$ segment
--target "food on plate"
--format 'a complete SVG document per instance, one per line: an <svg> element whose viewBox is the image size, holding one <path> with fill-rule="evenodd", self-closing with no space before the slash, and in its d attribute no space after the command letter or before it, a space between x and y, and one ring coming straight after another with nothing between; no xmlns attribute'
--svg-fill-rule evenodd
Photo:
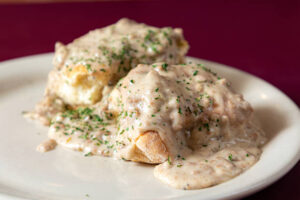
<svg viewBox="0 0 300 200"><path fill-rule="evenodd" d="M218 76L207 68L203 66L194 64L182 65L171 65L164 63L155 63L151 65L140 64L129 72L127 76L120 80L111 92L98 103L90 107L71 110L58 114L50 126L49 137L55 140L60 144L75 150L83 151L87 155L104 155L132 161L159 164L155 169L155 176L164 182L177 188L194 189L211 186L227 180L239 174L251 166L258 160L261 153L259 147L265 143L264 133L251 122L253 111L249 103L244 100L242 96L233 92L227 80Z"/></svg>
<svg viewBox="0 0 300 200"><path fill-rule="evenodd" d="M85 156L99 155L137 162L156 164L154 171L154 176L166 184L179 189L198 189L212 186L228 180L240 174L258 161L262 152L260 148L267 141L264 132L253 123L253 110L250 104L244 100L243 96L234 92L228 81L202 64L191 63L183 64L186 48L183 52L179 44L173 51L176 58L170 59L157 57L155 62L138 60L128 71L119 73L117 69L113 73L115 78L103 75L109 82L101 81L101 94L97 92L96 100L82 101L75 96L70 94L66 97L57 93L58 98L52 107L51 113L46 115L52 117L48 135L52 142L44 142L38 147L43 151L47 150L50 143L49 150L57 144L75 150L84 152ZM187 47L180 33L178 41ZM79 93L86 94L88 90L80 90L74 87ZM134 24L143 30L146 25ZM141 31L136 37L143 38L148 36L139 36L145 31ZM69 105L60 110L60 105ZM93 88L96 82L89 82ZM56 85L64 82L55 81ZM89 74L87 80L93 77ZM70 49L77 48L70 45ZM114 26L125 22L121 21ZM126 20L126 23L134 23ZM60 85L56 88L65 86Z"/></svg>
<svg viewBox="0 0 300 200"><path fill-rule="evenodd" d="M35 112L26 114L29 117L40 120L43 124L48 125L51 119L57 112L82 106L88 106L96 103L114 86L117 81L140 63L149 64L156 62L167 62L171 64L183 63L185 55L189 47L182 34L182 30L178 28L173 29L168 27L162 28L158 28L137 23L133 21L124 18L120 20L115 24L99 29L94 30L81 37L76 39L71 43L67 45L57 42L55 46L55 53L53 61L54 69L49 73L48 82L44 98L36 107Z"/></svg>

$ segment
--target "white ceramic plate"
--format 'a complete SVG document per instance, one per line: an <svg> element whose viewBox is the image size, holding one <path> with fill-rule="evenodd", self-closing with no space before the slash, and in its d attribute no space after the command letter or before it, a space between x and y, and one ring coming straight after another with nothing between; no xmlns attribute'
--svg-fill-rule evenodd
<svg viewBox="0 0 300 200"><path fill-rule="evenodd" d="M47 129L29 122L22 117L21 112L25 110L31 110L37 101L41 99L47 78L47 74L52 67L51 62L53 54L44 54L7 61L0 64L0 165L0 199L70 200L94 199L182 199L186 200L197 199L235 199L248 195L265 187L277 180L289 171L300 158L300 113L298 108L290 99L277 89L264 81L241 71L212 62L196 59L191 60L203 63L231 81L236 91L243 93L245 97L253 106L257 117L270 138L270 142L266 144L260 161L245 173L225 183L210 188L193 191L186 191L173 189L159 182L153 175L153 167L145 165L100 157L84 157L82 153L70 151L59 147L55 150L44 154L35 151L36 146L46 138Z"/></svg>

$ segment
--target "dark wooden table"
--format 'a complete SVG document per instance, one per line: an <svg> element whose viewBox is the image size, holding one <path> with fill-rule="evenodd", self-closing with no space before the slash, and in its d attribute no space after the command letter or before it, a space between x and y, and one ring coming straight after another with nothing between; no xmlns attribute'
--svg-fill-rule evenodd
<svg viewBox="0 0 300 200"><path fill-rule="evenodd" d="M299 107L300 103L300 1L230 1L134 1L128 2L68 3L13 5L0 5L0 61L17 57L53 51L54 43L60 41L66 43L92 29L98 28L115 22L122 17L126 17L157 26L163 26L182 27L191 47L188 55L215 61L241 69L264 79L279 88L295 101ZM293 170L276 183L262 191L247 198L247 200L264 200L268 199L277 200L287 199L292 200L300 200L300 194L298 182L300 175L300 164L298 163Z"/></svg>

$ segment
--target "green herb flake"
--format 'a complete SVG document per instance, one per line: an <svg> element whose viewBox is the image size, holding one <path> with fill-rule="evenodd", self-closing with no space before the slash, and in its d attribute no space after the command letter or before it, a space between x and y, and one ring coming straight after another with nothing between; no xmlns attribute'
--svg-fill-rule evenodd
<svg viewBox="0 0 300 200"><path fill-rule="evenodd" d="M88 108L78 108L77 111L80 116L86 116L90 115L93 111L92 109Z"/></svg>
<svg viewBox="0 0 300 200"><path fill-rule="evenodd" d="M179 106L178 113L181 114L182 114L181 108Z"/></svg>
<svg viewBox="0 0 300 200"><path fill-rule="evenodd" d="M156 53L158 52L154 44L152 47L151 45L151 49Z"/></svg>
<svg viewBox="0 0 300 200"><path fill-rule="evenodd" d="M210 131L210 128L208 123L205 123L204 126L207 130L208 131Z"/></svg>
<svg viewBox="0 0 300 200"><path fill-rule="evenodd" d="M167 63L163 63L165 64L162 64L162 69L163 67L164 71L167 71L168 64Z"/></svg>
<svg viewBox="0 0 300 200"><path fill-rule="evenodd" d="M198 74L198 70L196 70L193 74L193 76L196 76Z"/></svg>
<svg viewBox="0 0 300 200"><path fill-rule="evenodd" d="M172 164L170 156L168 156L168 164L171 165Z"/></svg>
<svg viewBox="0 0 300 200"><path fill-rule="evenodd" d="M125 131L124 129L118 134L122 135Z"/></svg>
<svg viewBox="0 0 300 200"><path fill-rule="evenodd" d="M86 64L86 67L88 71L92 71L91 66L90 64Z"/></svg>
<svg viewBox="0 0 300 200"><path fill-rule="evenodd" d="M97 114L93 115L93 118L95 118L95 120L99 122L103 122L103 119L98 116L100 115L95 115Z"/></svg>
<svg viewBox="0 0 300 200"><path fill-rule="evenodd" d="M94 155L92 153L92 152L90 152L83 155L86 157Z"/></svg>
<svg viewBox="0 0 300 200"><path fill-rule="evenodd" d="M79 138L87 140L88 138L88 133L85 134L80 136L79 137ZM76 128L77 130L77 127ZM79 128L78 127L78 129L79 129Z"/></svg>
<svg viewBox="0 0 300 200"><path fill-rule="evenodd" d="M232 155L231 153L228 157L229 160L232 161L233 161Z"/></svg>

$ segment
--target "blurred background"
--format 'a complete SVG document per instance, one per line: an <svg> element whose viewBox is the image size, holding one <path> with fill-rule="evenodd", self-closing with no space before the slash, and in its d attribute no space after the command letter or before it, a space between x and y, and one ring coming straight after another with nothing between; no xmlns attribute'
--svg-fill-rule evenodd
<svg viewBox="0 0 300 200"><path fill-rule="evenodd" d="M199 1L186 0L176 1L139 1L135 0L127 1L115 1L43 0L0 0L0 61L30 55L48 52L52 52L56 41L67 43L93 29L98 28L114 23L123 16L158 27L166 26L179 27L183 28L185 37L192 47L187 55L219 62L249 72L273 84L294 100L300 106L300 1L250 0L239 1L235 0ZM272 186L246 199L247 200L283 199L296 200L300 199L298 180L300 176L300 165L299 162L292 171Z"/></svg>

